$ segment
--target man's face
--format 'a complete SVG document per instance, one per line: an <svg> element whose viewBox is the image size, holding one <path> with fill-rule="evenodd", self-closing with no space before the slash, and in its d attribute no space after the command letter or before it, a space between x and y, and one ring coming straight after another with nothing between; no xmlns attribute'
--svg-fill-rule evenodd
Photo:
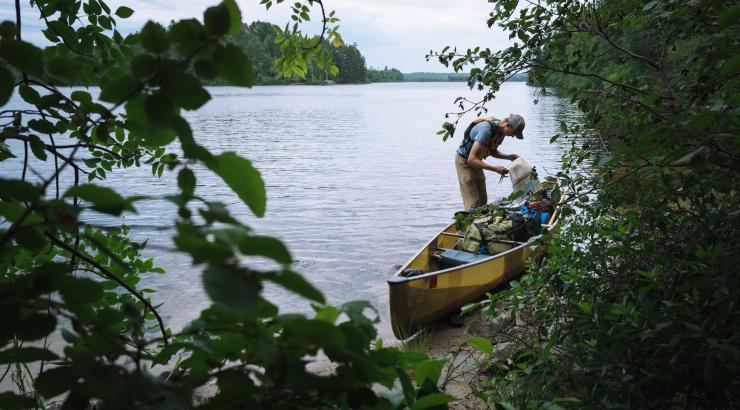
<svg viewBox="0 0 740 410"><path fill-rule="evenodd" d="M506 136L513 136L515 132L514 128L509 124L508 120L504 120L500 122L500 126L502 129L502 133Z"/></svg>

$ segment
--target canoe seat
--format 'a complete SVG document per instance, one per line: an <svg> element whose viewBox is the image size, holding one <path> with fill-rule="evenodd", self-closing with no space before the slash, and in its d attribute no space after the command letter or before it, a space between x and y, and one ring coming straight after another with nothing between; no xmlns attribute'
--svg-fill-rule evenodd
<svg viewBox="0 0 740 410"><path fill-rule="evenodd" d="M490 257L492 255L483 255L475 254L470 252L455 250L446 250L440 254L441 259L440 263L444 266L449 267L453 267L475 262L483 260Z"/></svg>

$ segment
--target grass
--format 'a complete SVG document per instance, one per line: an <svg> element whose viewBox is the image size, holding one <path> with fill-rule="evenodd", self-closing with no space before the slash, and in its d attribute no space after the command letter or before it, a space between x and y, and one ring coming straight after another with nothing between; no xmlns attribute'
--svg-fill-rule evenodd
<svg viewBox="0 0 740 410"><path fill-rule="evenodd" d="M394 325L395 329L395 334L399 335L400 344L399 349L405 352L417 352L426 353L432 338L433 330L432 328L422 328L414 333L412 330Z"/></svg>

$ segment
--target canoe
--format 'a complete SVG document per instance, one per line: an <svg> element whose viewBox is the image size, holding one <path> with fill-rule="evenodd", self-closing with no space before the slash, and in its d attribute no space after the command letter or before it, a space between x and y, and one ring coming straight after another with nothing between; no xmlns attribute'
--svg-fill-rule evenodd
<svg viewBox="0 0 740 410"><path fill-rule="evenodd" d="M441 267L440 254L453 248L457 239L462 236L452 223L444 229L430 241L407 263L403 266L388 280L392 328L395 336L399 338L406 338L415 333L420 329L458 310L465 304L479 300L488 292L512 279L517 277L522 273L529 258L540 259L544 249L535 247L540 241L541 235L531 237L525 243L512 242L513 248L492 256L476 255L472 262L448 268ZM559 211L556 209L549 221L541 226L552 234L559 230ZM403 275L408 269L420 270L426 273L410 277Z"/></svg>

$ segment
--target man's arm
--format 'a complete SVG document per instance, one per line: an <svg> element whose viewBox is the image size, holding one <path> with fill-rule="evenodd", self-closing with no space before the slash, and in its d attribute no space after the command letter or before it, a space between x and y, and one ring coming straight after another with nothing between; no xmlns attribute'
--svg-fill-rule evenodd
<svg viewBox="0 0 740 410"><path fill-rule="evenodd" d="M502 175L506 175L508 173L508 169L504 167L489 165L481 159L484 148L478 141L475 141L471 149L470 153L468 157L468 164L483 169L498 173Z"/></svg>
<svg viewBox="0 0 740 410"><path fill-rule="evenodd" d="M504 159L512 161L516 160L520 156L517 154L507 154L503 153L497 149L496 150L496 151L491 154L494 158Z"/></svg>

